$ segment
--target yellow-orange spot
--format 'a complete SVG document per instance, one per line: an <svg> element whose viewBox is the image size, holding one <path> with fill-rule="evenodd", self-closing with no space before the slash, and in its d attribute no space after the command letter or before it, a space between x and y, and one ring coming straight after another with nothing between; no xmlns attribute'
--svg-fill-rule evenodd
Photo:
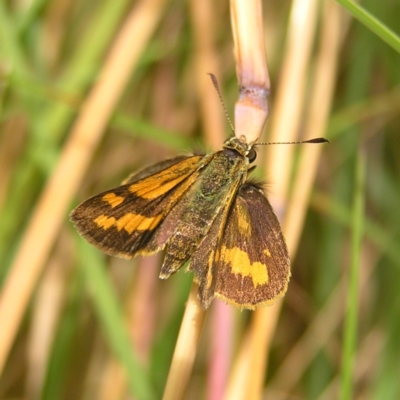
<svg viewBox="0 0 400 400"><path fill-rule="evenodd" d="M115 224L116 220L114 217L108 217L104 215L101 215L94 220L94 221L98 226L103 228L106 230L113 226Z"/></svg>
<svg viewBox="0 0 400 400"><path fill-rule="evenodd" d="M102 200L106 202L113 208L117 206L123 202L124 201L124 197L118 196L114 193L106 193L102 198Z"/></svg>
<svg viewBox="0 0 400 400"><path fill-rule="evenodd" d="M263 252L267 257L271 257L271 254L268 248L267 248L266 249L265 248Z"/></svg>
<svg viewBox="0 0 400 400"><path fill-rule="evenodd" d="M135 230L139 230L141 231L154 229L163 216L159 215L155 217L146 217L139 214L128 213L116 221L115 225L119 231L123 229L130 234Z"/></svg>
<svg viewBox="0 0 400 400"><path fill-rule="evenodd" d="M151 218L145 217L144 216L137 228L137 229L142 230L153 230L159 223L163 218L163 215L159 215Z"/></svg>
<svg viewBox="0 0 400 400"><path fill-rule="evenodd" d="M183 162L179 163L179 165L174 165L161 172L160 173L133 184L129 186L129 191L134 194L145 199L154 199L166 193L181 182L183 181L191 175L199 165L199 161L202 157L193 157L189 158Z"/></svg>
<svg viewBox="0 0 400 400"><path fill-rule="evenodd" d="M257 262L251 263L247 253L238 248L228 249L222 246L220 259L226 262L231 264L232 273L240 275L245 277L248 276L252 278L253 284L256 288L259 285L266 284L268 281L268 275L267 266L261 262Z"/></svg>
<svg viewBox="0 0 400 400"><path fill-rule="evenodd" d="M148 230L153 230L158 224L162 220L163 216L159 215L155 217L147 217L137 214L128 213L118 219L113 218L115 217L109 217L102 215L95 219L94 221L98 226L103 228L106 230L113 226L114 226L120 231L123 229L130 234L134 231L137 230L143 231Z"/></svg>
<svg viewBox="0 0 400 400"><path fill-rule="evenodd" d="M186 178L186 174L177 178L167 182L166 183L158 182L155 180L149 180L149 182L137 184L134 184L129 187L129 190L136 195L142 198L147 199L153 199L157 198L166 193Z"/></svg>

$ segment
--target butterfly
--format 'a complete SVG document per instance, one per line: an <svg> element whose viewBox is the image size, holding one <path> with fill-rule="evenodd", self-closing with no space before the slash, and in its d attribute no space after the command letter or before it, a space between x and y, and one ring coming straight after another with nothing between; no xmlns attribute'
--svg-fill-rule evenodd
<svg viewBox="0 0 400 400"><path fill-rule="evenodd" d="M283 295L287 288L290 276L290 261L286 244L277 218L261 186L247 178L256 157L255 146L247 143L234 136L225 141L220 151L204 155L187 155L161 162L132 175L120 186L91 197L73 210L69 216L81 236L107 254L130 259L138 255L147 256L165 249L165 254L160 274L160 279L166 279L189 261L187 269L193 272L195 281L199 286L199 298L203 308L207 309L215 297L240 308L253 309L258 306L270 304Z"/></svg>

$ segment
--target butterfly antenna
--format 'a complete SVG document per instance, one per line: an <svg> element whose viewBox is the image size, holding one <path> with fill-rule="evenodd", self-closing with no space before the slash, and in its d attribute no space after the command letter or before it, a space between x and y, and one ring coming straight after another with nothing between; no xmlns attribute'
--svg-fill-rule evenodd
<svg viewBox="0 0 400 400"><path fill-rule="evenodd" d="M233 133L235 133L233 125L227 110L222 97L219 87L218 82L214 74L210 73L209 74L210 76L214 86L217 92L222 105L227 119L231 129Z"/></svg>
<svg viewBox="0 0 400 400"><path fill-rule="evenodd" d="M330 143L329 140L328 140L324 138L313 138L315 139L311 139L302 141L284 142L271 142L257 143L254 145L267 145L286 144L295 144L314 143Z"/></svg>

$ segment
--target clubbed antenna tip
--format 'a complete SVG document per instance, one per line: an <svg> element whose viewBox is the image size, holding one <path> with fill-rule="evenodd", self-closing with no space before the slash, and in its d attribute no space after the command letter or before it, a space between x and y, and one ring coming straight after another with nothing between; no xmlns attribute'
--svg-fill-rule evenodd
<svg viewBox="0 0 400 400"><path fill-rule="evenodd" d="M324 138L315 138L311 139L302 141L284 142L269 142L257 143L254 145L266 145L285 144L293 144L318 143L330 143L329 140L328 140Z"/></svg>
<svg viewBox="0 0 400 400"><path fill-rule="evenodd" d="M328 140L324 138L316 138L312 139L304 141L304 143L330 143L329 140Z"/></svg>

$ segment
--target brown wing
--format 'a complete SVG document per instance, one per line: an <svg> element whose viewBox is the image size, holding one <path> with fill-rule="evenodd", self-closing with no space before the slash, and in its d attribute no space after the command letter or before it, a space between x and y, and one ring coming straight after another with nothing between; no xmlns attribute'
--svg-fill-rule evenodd
<svg viewBox="0 0 400 400"><path fill-rule="evenodd" d="M215 296L243 308L254 309L256 306L270 304L285 293L290 276L290 261L286 245L281 230L280 225L263 191L255 185L248 183L242 186L231 209L224 232L224 236L215 258L218 274L215 289Z"/></svg>
<svg viewBox="0 0 400 400"><path fill-rule="evenodd" d="M287 249L279 223L262 189L251 183L245 183L239 190L237 196L227 210L217 218L208 236L194 256L190 268L194 270L196 280L200 285L199 293L203 307L207 308L214 296L241 308L253 309L261 305L270 304L285 293L290 276L290 262Z"/></svg>
<svg viewBox="0 0 400 400"><path fill-rule="evenodd" d="M72 211L70 217L78 232L92 244L108 254L129 258L142 253L148 254L147 244L162 221L169 212L184 196L188 189L198 177L203 156L190 156L183 159L180 157L176 162L159 171L158 164L147 170L151 172L158 171L149 176L134 176L129 179L126 184L93 197L84 202ZM158 248L152 248L150 252L156 252L164 246L161 242ZM165 166L163 161L161 168Z"/></svg>

